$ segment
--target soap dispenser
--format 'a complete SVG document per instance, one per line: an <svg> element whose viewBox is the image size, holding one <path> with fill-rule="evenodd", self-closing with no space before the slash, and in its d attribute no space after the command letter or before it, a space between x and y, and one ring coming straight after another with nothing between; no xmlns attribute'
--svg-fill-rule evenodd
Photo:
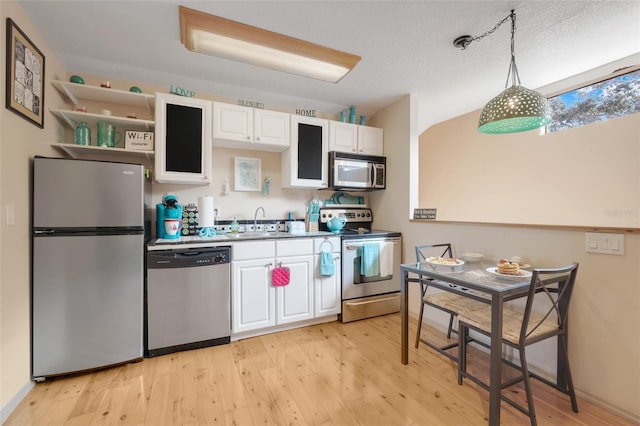
<svg viewBox="0 0 640 426"><path fill-rule="evenodd" d="M232 233L234 234L239 232L239 228L240 228L239 224L237 221L235 215L231 224L230 225L231 234Z"/></svg>

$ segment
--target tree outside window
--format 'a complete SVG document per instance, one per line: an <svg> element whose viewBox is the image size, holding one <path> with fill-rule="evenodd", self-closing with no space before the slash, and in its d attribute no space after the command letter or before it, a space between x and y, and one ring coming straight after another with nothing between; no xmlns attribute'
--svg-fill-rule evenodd
<svg viewBox="0 0 640 426"><path fill-rule="evenodd" d="M549 102L553 121L547 128L547 132L553 132L628 115L640 112L640 69L631 72L549 98Z"/></svg>

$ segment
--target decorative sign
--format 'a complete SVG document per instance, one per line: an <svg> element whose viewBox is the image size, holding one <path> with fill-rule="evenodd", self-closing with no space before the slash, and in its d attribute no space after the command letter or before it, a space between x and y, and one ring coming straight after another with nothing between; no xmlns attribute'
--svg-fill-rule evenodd
<svg viewBox="0 0 640 426"><path fill-rule="evenodd" d="M435 208L418 208L414 209L414 219L425 219L434 220L436 219L437 209Z"/></svg>
<svg viewBox="0 0 640 426"><path fill-rule="evenodd" d="M239 99L237 102L238 105L250 107L255 108L264 109L264 103L255 101L241 100Z"/></svg>
<svg viewBox="0 0 640 426"><path fill-rule="evenodd" d="M154 147L154 132L137 131L127 130L125 132L125 149L142 150L149 151L153 151Z"/></svg>
<svg viewBox="0 0 640 426"><path fill-rule="evenodd" d="M297 115L311 117L316 117L317 115L317 111L314 109L296 109L295 115L296 114Z"/></svg>
<svg viewBox="0 0 640 426"><path fill-rule="evenodd" d="M172 85L170 85L170 89L169 93L175 94L180 96L189 97L194 97L196 92L189 90L179 87L175 87Z"/></svg>

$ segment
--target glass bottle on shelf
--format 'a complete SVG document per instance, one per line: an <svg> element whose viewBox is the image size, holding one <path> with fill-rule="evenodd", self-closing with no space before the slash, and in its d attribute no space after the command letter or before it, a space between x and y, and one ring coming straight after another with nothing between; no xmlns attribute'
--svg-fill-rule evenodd
<svg viewBox="0 0 640 426"><path fill-rule="evenodd" d="M87 146L91 144L91 131L86 122L82 122L76 127L75 136L75 143L79 145L85 145Z"/></svg>

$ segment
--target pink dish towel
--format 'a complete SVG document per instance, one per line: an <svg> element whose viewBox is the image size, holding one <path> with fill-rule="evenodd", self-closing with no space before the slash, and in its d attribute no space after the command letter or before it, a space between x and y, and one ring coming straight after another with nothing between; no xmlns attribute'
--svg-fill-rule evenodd
<svg viewBox="0 0 640 426"><path fill-rule="evenodd" d="M273 269L272 272L272 282L273 286L287 286L290 282L290 270L288 267L284 267L280 266Z"/></svg>

